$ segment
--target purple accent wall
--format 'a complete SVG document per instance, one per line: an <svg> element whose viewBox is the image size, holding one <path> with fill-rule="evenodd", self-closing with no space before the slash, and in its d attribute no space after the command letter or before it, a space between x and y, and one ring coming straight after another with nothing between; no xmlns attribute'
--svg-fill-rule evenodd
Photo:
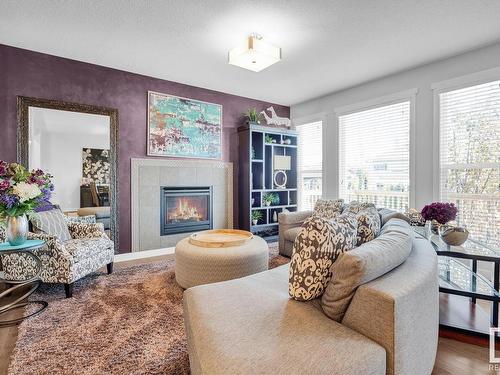
<svg viewBox="0 0 500 375"><path fill-rule="evenodd" d="M129 252L131 244L130 209L130 159L134 157L146 157L147 99L147 91L153 91L217 103L223 105L223 160L234 162L234 222L238 224L238 191L237 187L238 165L238 146L237 127L242 124L241 114L249 107L256 107L259 111L268 107L270 103L131 73L12 47L0 44L0 160L16 161L16 141L17 122L16 95L65 101L116 108L119 113L119 148L118 163L119 192L118 203L119 207L120 245L119 252ZM289 116L290 111L289 107L272 104L280 116Z"/></svg>

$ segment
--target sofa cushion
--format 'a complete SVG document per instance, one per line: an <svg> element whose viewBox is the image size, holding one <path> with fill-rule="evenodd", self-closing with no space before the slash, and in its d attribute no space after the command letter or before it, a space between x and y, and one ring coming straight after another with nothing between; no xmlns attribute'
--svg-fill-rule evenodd
<svg viewBox="0 0 500 375"><path fill-rule="evenodd" d="M406 221L410 224L410 219L404 214L400 212L385 208L379 208L378 211L380 216L381 224L382 226L386 224L390 219L395 218L401 219Z"/></svg>
<svg viewBox="0 0 500 375"><path fill-rule="evenodd" d="M357 221L357 246L372 240L377 236L378 236L381 228L380 216L375 208L370 207L362 210L355 214Z"/></svg>
<svg viewBox="0 0 500 375"><path fill-rule="evenodd" d="M288 241L294 242L296 238L300 232L301 231L301 227L295 227L289 229L284 232L284 238Z"/></svg>
<svg viewBox="0 0 500 375"><path fill-rule="evenodd" d="M96 257L103 252L108 252L113 246L113 242L107 238L100 237L102 238L80 239L73 239L65 242L64 246L67 252L73 257L74 263L77 263L83 260Z"/></svg>
<svg viewBox="0 0 500 375"><path fill-rule="evenodd" d="M402 228L410 230L410 226L407 221L397 218L392 218L383 225L380 231L379 235L381 235L384 233L393 229Z"/></svg>
<svg viewBox="0 0 500 375"><path fill-rule="evenodd" d="M289 295L294 299L301 301L311 300L321 296L331 276L330 268L338 256L340 254L353 248L356 244L356 218L352 215L342 215L330 221L316 216L309 218L302 227L294 243L289 272Z"/></svg>
<svg viewBox="0 0 500 375"><path fill-rule="evenodd" d="M316 201L315 206L313 211L313 215L329 220L334 218L338 216L342 213L343 203L343 199L332 200L334 199L320 199Z"/></svg>
<svg viewBox="0 0 500 375"><path fill-rule="evenodd" d="M386 353L382 347L354 331L328 318L314 302L299 302L289 299L287 291L288 273L288 266L284 265L275 269L243 278L224 282L193 287L184 292L184 317L188 343L190 365L193 374L216 374L220 375L235 374L385 374Z"/></svg>
<svg viewBox="0 0 500 375"><path fill-rule="evenodd" d="M357 288L361 285L376 279L400 265L407 259L411 252L414 235L412 230L408 227L398 226L390 226L378 237L348 252L341 254L338 259L332 266L332 277L326 288L321 300L323 310L328 316L336 321L341 321Z"/></svg>
<svg viewBox="0 0 500 375"><path fill-rule="evenodd" d="M71 237L64 214L58 209L52 209L52 210L35 213L31 219L31 224L32 222L34 232L38 233L42 233L52 235L56 237L62 242L69 240Z"/></svg>

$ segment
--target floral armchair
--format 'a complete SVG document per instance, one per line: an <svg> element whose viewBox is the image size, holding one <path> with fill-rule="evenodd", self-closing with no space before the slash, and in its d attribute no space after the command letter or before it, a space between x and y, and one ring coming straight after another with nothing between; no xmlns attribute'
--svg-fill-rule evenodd
<svg viewBox="0 0 500 375"><path fill-rule="evenodd" d="M114 244L105 233L102 223L85 223L68 221L67 225L71 238L62 242L56 235L45 233L29 233L28 238L45 240L46 244L41 248L33 251L39 258L42 264L40 277L43 282L50 283L64 283L67 298L72 296L74 282L106 265L108 273L112 273L114 254ZM27 278L26 271L32 269L32 259L25 255L17 254L1 255L1 261L5 279L10 280L22 280ZM4 240L3 232L0 228L0 240Z"/></svg>

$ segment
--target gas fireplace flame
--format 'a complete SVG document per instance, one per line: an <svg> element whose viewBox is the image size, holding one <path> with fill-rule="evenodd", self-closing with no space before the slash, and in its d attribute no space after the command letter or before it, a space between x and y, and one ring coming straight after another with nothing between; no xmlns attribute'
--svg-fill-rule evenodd
<svg viewBox="0 0 500 375"><path fill-rule="evenodd" d="M169 220L174 221L201 221L203 217L202 216L194 205L191 205L189 199L180 198L177 208L169 214Z"/></svg>

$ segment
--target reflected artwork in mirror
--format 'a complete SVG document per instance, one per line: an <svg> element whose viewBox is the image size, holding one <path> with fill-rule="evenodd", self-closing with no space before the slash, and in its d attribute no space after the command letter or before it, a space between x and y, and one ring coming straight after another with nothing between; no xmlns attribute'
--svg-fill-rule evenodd
<svg viewBox="0 0 500 375"><path fill-rule="evenodd" d="M40 169L48 171L52 175L55 188L51 203L58 206L67 216L94 216L96 221L103 224L106 231L115 244L115 250L118 250L118 215L116 199L117 193L117 150L118 114L116 109L50 100L22 97L18 97L18 162L30 169Z"/></svg>

